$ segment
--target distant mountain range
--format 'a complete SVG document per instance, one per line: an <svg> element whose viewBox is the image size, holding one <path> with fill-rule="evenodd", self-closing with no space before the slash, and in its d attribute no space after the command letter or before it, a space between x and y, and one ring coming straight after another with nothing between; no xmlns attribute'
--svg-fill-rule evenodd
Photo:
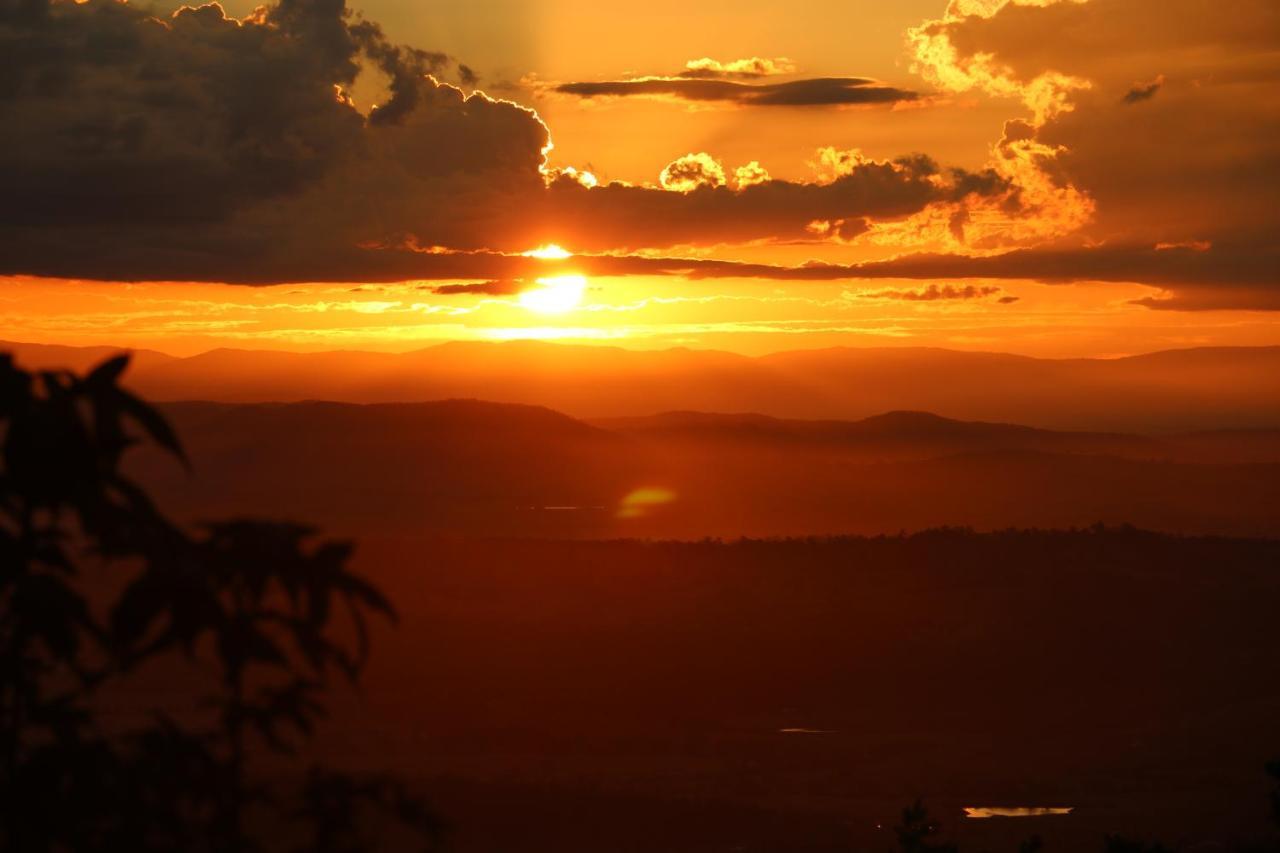
<svg viewBox="0 0 1280 853"><path fill-rule="evenodd" d="M1264 535L1280 531L1280 431L1217 432L1161 437L1043 430L1001 423L960 422L921 412L895 412L855 422L782 420L759 415L719 415L689 412L587 423L541 407L466 401L399 404L292 403L288 404L164 403L193 460L193 476L152 450L143 454L134 470L180 518L196 519L242 514L305 519L342 534L685 538L894 532L940 525L1061 527L1127 523L1170 531Z"/></svg>
<svg viewBox="0 0 1280 853"><path fill-rule="evenodd" d="M955 419L1017 423L1056 429L1160 433L1202 430L1280 427L1280 347L1180 349L1117 359L1040 359L1014 355L925 348L822 349L749 357L725 352L678 349L651 351L531 342L449 343L407 353L334 352L304 353L219 349L184 359L138 350L128 383L150 399L237 402L287 402L325 400L356 403L407 402L470 398L544 406L582 418L636 417L662 411L757 412L780 418L855 420L894 410L935 412ZM1 343L27 365L86 367L116 350Z"/></svg>
<svg viewBox="0 0 1280 853"><path fill-rule="evenodd" d="M1013 451L1108 454L1141 458L1156 458L1171 451L1170 442L1133 435L1110 433L1063 432L1002 423L963 422L924 412L896 411L856 421L820 420L785 420L756 414L740 415L676 412L637 418L599 419L597 425L636 437L668 444L712 444L755 451L766 447L804 452L836 453L870 462L929 458L965 453Z"/></svg>

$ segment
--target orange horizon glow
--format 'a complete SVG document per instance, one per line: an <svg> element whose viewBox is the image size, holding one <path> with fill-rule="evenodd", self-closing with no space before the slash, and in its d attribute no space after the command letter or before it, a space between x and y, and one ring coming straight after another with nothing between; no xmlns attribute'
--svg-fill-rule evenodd
<svg viewBox="0 0 1280 853"><path fill-rule="evenodd" d="M1154 311L1133 303L1157 289L1106 284L1045 287L1034 283L977 283L974 288L1000 287L999 294L972 300L911 301L881 297L882 292L926 293L918 282L875 282L774 287L752 283L696 283L696 293L683 280L594 278L590 285L572 275L566 285L536 284L510 296L435 296L418 285L289 285L246 287L191 283L119 283L0 278L0 339L32 343L138 348L185 356L220 348L307 351L342 350L407 351L449 341L536 340L653 350L680 347L761 355L772 352L830 347L937 347L961 350L998 351L1050 358L1111 357L1199 346L1260 346L1280 344L1280 331L1271 315L1245 311L1199 312ZM995 299L1018 295L1015 303L988 307Z"/></svg>

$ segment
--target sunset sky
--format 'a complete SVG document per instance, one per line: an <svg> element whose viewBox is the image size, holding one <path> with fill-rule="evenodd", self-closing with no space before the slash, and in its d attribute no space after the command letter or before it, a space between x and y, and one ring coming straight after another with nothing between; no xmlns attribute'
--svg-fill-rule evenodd
<svg viewBox="0 0 1280 853"><path fill-rule="evenodd" d="M171 4L21 0L0 5L3 216L0 220L0 338L32 342L127 345L187 355L216 347L409 350L448 340L542 339L647 348L683 346L755 353L828 346L937 346L1057 356L1109 356L1188 346L1280 344L1280 212L1280 6L1271 0L951 0L779 3L653 1L609 10L583 0L454 0L450 2L289 0L256 9L253 0L190 8Z"/></svg>

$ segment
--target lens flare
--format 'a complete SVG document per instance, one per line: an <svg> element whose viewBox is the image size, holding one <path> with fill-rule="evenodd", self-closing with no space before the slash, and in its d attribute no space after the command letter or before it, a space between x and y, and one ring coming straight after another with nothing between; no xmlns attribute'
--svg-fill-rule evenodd
<svg viewBox="0 0 1280 853"><path fill-rule="evenodd" d="M630 519L641 518L649 514L658 507L674 502L677 498L677 494L673 490L661 487L643 487L634 490L622 498L616 516L621 519Z"/></svg>

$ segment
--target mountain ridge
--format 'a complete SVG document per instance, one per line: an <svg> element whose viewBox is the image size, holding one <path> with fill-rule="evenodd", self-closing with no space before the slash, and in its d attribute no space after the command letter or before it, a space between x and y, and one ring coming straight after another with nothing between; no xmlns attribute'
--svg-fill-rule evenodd
<svg viewBox="0 0 1280 853"><path fill-rule="evenodd" d="M1162 351L1114 359L1045 359L1022 355L926 347L828 348L748 356L717 350L630 350L621 347L517 341L509 342L448 342L402 354L340 350L311 353L221 348L185 358L145 355L132 366L125 383L150 400L218 400L228 402L291 402L316 398L355 403L406 402L466 398L545 406L584 419L646 416L661 411L754 412L784 419L854 420L892 411L928 411L956 420L1012 423L1047 429L1101 432L1175 433L1196 430L1280 427L1280 347L1201 347ZM30 348L0 342L0 349L14 349L20 361L57 359L87 361L114 349Z"/></svg>
<svg viewBox="0 0 1280 853"><path fill-rule="evenodd" d="M220 346L183 356L150 348L111 344L77 345L0 339L0 352L39 348L48 350L126 352L153 355L175 360L186 360L217 353L294 355L299 356L338 355L412 356L448 349L485 348L603 351L643 355L656 353L725 355L746 360L766 360L785 355L851 353L873 354L896 353L936 353L978 356L999 356L1035 362L1076 363L1116 362L1187 353L1280 352L1280 345L1174 347L1111 357L1047 357L992 350L973 350L931 346L862 347L845 345L779 350L753 356L722 349L677 346L648 349L601 344L582 344L535 340L507 340L483 341L451 340L403 351L352 349L294 350Z"/></svg>
<svg viewBox="0 0 1280 853"><path fill-rule="evenodd" d="M158 404L184 442L194 475L154 448L141 449L131 472L181 518L197 520L232 512L309 519L339 534L530 536L544 538L767 536L878 533L945 525L987 528L1131 523L1162 530L1256 535L1275 528L1280 495L1280 431L1249 434L1246 442L1232 434L1152 437L1037 430L1014 424L963 423L924 413L894 413L857 422L809 422L700 413L592 424L548 408L471 400L418 403L264 403L186 402Z"/></svg>

